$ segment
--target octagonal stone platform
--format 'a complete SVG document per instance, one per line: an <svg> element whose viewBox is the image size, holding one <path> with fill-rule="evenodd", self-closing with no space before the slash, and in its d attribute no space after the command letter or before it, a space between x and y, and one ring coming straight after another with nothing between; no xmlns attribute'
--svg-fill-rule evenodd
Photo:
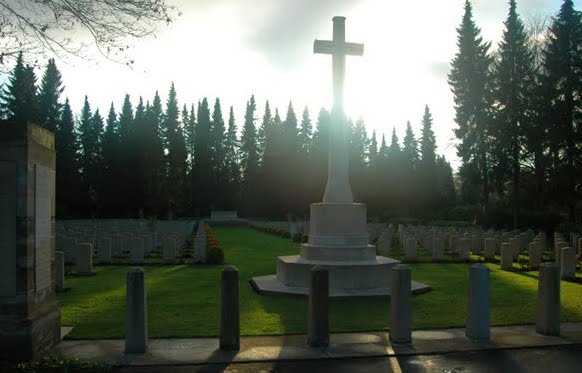
<svg viewBox="0 0 582 373"><path fill-rule="evenodd" d="M309 271L313 266L318 265L329 271L329 296L333 298L376 297L391 296L390 275L391 268L401 262L397 260L380 256L376 256L374 260L356 261L333 261L311 260L297 255L293 256L282 256L277 258L277 274L273 275L253 277L250 283L260 294L298 295L309 295ZM412 294L419 294L431 290L428 285L412 281Z"/></svg>

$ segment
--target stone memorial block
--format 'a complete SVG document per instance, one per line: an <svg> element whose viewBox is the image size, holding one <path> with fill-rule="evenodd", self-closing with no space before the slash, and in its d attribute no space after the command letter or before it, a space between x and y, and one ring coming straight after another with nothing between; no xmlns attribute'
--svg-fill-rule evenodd
<svg viewBox="0 0 582 373"><path fill-rule="evenodd" d="M471 242L469 238L460 238L458 241L457 250L458 256L458 260L461 261L465 261L469 260L470 254L470 250Z"/></svg>
<svg viewBox="0 0 582 373"><path fill-rule="evenodd" d="M20 124L1 122L0 127L0 361L25 360L35 359L47 352L60 340L60 310L55 294L55 176L55 164L54 135L40 127L30 123Z"/></svg>
<svg viewBox="0 0 582 373"><path fill-rule="evenodd" d="M538 269L541 263L542 255L542 250L541 243L538 241L533 240L529 245L529 256L528 265L531 271L533 269Z"/></svg>
<svg viewBox="0 0 582 373"><path fill-rule="evenodd" d="M98 258L100 263L111 263L112 252L111 243L111 238L102 237L98 239L98 250L99 254Z"/></svg>
<svg viewBox="0 0 582 373"><path fill-rule="evenodd" d="M123 236L119 234L117 234L111 236L111 243L112 255L116 257L118 257L122 255L123 247Z"/></svg>
<svg viewBox="0 0 582 373"><path fill-rule="evenodd" d="M141 354L147 351L148 342L147 321L147 308L145 278L145 273L143 269L138 267L131 267L127 273L126 286L126 306L125 329L125 352L129 354Z"/></svg>
<svg viewBox="0 0 582 373"><path fill-rule="evenodd" d="M445 240L442 238L437 238L434 238L433 243L432 260L435 261L440 261L444 259Z"/></svg>
<svg viewBox="0 0 582 373"><path fill-rule="evenodd" d="M560 267L555 263L549 262L540 265L538 288L536 320L536 331L541 334L558 336L560 333Z"/></svg>
<svg viewBox="0 0 582 373"><path fill-rule="evenodd" d="M143 244L144 256L145 254L149 255L153 250L152 244L152 240L150 235L141 235L141 238L143 242Z"/></svg>
<svg viewBox="0 0 582 373"><path fill-rule="evenodd" d="M416 261L417 259L417 242L415 238L407 238L405 242L405 260L410 261Z"/></svg>
<svg viewBox="0 0 582 373"><path fill-rule="evenodd" d="M510 243L502 243L501 246L501 260L500 265L502 270L512 270L513 268L513 248L510 247Z"/></svg>
<svg viewBox="0 0 582 373"><path fill-rule="evenodd" d="M78 274L85 275L89 275L93 273L93 261L92 263L93 255L93 246L88 243L81 243L77 245L76 256L76 262L77 270Z"/></svg>
<svg viewBox="0 0 582 373"><path fill-rule="evenodd" d="M391 247L390 242L388 237L381 235L378 239L378 246L377 244L378 250L378 255L385 256L387 257L390 256Z"/></svg>
<svg viewBox="0 0 582 373"><path fill-rule="evenodd" d="M173 264L177 262L177 251L176 253L177 240L172 237L168 237L164 242L163 247L162 245L163 257L164 263L171 264Z"/></svg>
<svg viewBox="0 0 582 373"><path fill-rule="evenodd" d="M576 261L576 254L574 248L566 247L561 249L561 258L560 262L561 266L561 278L564 279L571 280L575 279Z"/></svg>
<svg viewBox="0 0 582 373"><path fill-rule="evenodd" d="M130 241L130 263L133 264L142 264L144 261L144 248L143 239L140 237L133 237Z"/></svg>
<svg viewBox="0 0 582 373"><path fill-rule="evenodd" d="M469 267L469 289L467 313L466 324L466 328L465 332L467 337L476 341L489 341L490 335L490 312L489 289L489 268L483 264L479 263Z"/></svg>
<svg viewBox="0 0 582 373"><path fill-rule="evenodd" d="M508 244L509 242L509 247L513 258L514 260L517 259L518 256L520 251L520 245L519 238L515 237L510 239L509 238Z"/></svg>
<svg viewBox="0 0 582 373"><path fill-rule="evenodd" d="M555 243L555 261L558 263L560 263L561 255L561 250L564 248L568 247L568 245L565 241L559 240Z"/></svg>
<svg viewBox="0 0 582 373"><path fill-rule="evenodd" d="M494 238L485 238L484 243L484 260L486 261L490 261L490 262L495 260L496 243Z"/></svg>

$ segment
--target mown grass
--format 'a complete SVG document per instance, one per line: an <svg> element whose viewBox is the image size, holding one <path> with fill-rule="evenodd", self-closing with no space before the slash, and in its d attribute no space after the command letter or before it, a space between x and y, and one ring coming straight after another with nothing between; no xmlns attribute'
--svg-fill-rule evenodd
<svg viewBox="0 0 582 373"><path fill-rule="evenodd" d="M228 264L234 265L239 269L240 285L241 334L246 335L273 335L306 333L306 298L257 295L248 282L253 276L274 274L276 256L297 254L299 246L291 241L245 228L235 227L215 228ZM176 337L217 336L219 329L220 271L225 266L192 265L154 266L143 266L146 274L148 317L148 333L151 338ZM62 325L75 326L68 339L124 338L125 277L129 266L95 266L96 275L87 277L66 276L66 285L70 290L58 296L62 304ZM433 290L426 294L415 296L413 302L413 327L419 329L431 328L460 327L464 326L467 295L468 263L412 263L412 279L429 284ZM535 323L538 272L500 272L498 264L487 264L491 269L491 323L496 325ZM389 302L385 299L363 299L359 300L333 300L330 305L332 332L379 330L388 328ZM562 308L561 321L582 321L582 284L562 281L561 286Z"/></svg>

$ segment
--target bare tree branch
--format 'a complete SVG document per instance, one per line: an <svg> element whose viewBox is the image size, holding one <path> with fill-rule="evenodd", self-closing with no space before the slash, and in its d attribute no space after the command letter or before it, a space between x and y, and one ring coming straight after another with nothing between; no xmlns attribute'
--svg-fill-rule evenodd
<svg viewBox="0 0 582 373"><path fill-rule="evenodd" d="M4 64L16 56L21 49L29 56L44 56L49 52L62 58L70 55L86 58L88 49L91 44L105 57L116 62L131 64L131 60L126 53L131 40L147 37L153 35L159 24L169 24L175 17L180 15L179 11L165 0L0 0L0 64ZM91 43L80 41L83 33L90 35Z"/></svg>

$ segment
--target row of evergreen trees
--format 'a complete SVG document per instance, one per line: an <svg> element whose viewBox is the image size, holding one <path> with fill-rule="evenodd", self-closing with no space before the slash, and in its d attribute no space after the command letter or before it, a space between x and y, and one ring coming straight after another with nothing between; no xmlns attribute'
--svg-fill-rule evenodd
<svg viewBox="0 0 582 373"><path fill-rule="evenodd" d="M170 87L167 101L163 104L157 92L151 101L145 101L140 97L135 108L127 94L118 113L112 103L105 118L98 109L92 109L87 96L79 116L73 114L67 98L62 103L63 82L54 60L50 59L37 88L33 68L24 65L21 55L2 93L1 109L2 117L12 125L21 125L29 120L37 123L56 133L57 173L57 213L58 217L97 216L101 217L178 216L207 215L211 209L238 209L243 215L280 218L289 212L301 217L308 212L309 203L321 200L327 175L330 117L329 111L321 108L314 127L308 109L304 109L299 120L290 101L284 120L266 101L263 117L258 118L254 95L247 101L240 136L231 106L226 121L218 98L211 107L206 97L194 105L179 106L174 85ZM409 122L401 147L394 130L389 145L383 135L379 140L375 132L368 137L363 120L350 123L350 173L356 199L368 203L371 213L411 214L429 212L456 202L451 166L444 158L437 155L430 111L427 106L421 123L422 129L420 140L416 139Z"/></svg>
<svg viewBox="0 0 582 373"><path fill-rule="evenodd" d="M466 0L464 16L458 30L458 52L453 60L449 81L455 100L458 146L458 154L462 161L459 174L462 182L461 192L465 200L480 203L485 213L494 206L511 210L513 226L520 225L520 209L535 209L539 211L567 211L570 222L579 217L582 157L582 14L574 8L573 0L564 0L559 11L547 29L527 29L517 12L515 0L511 0L502 38L496 51L491 51L491 44L483 40L473 18L471 3Z"/></svg>

